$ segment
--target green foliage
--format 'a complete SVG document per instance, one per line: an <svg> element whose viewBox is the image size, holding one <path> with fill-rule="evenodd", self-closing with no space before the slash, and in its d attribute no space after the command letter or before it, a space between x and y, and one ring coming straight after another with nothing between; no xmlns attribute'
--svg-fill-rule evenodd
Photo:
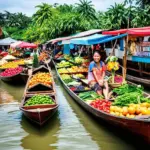
<svg viewBox="0 0 150 150"><path fill-rule="evenodd" d="M110 6L106 12L95 11L92 1L86 0L79 0L79 2L74 5L70 5L66 4L61 5L57 3L51 5L44 3L36 6L37 10L36 12L31 18L21 13L11 13L7 11L0 13L0 26L4 28L2 28L4 37L11 36L11 37L19 40L23 40L31 42L35 42L39 41L42 43L46 42L46 41L54 38L67 36L75 33L92 29L110 29L110 30L114 29L127 28L128 26L128 19L129 21L129 27L135 27L150 26L150 0L125 0L124 3L116 4L116 2L114 6ZM135 2L138 4L134 7ZM144 8L143 6L144 3Z"/></svg>
<svg viewBox="0 0 150 150"><path fill-rule="evenodd" d="M39 67L39 63L37 54L36 53L32 56L34 57L33 62L33 68L38 68Z"/></svg>

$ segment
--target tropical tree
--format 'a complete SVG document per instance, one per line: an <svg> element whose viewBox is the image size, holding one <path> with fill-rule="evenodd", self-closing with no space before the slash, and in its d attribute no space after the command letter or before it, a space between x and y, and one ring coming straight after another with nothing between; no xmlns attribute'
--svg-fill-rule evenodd
<svg viewBox="0 0 150 150"><path fill-rule="evenodd" d="M41 4L43 5L38 5L35 7L39 9L38 10L33 16L33 21L37 24L41 26L44 22L49 20L52 19L53 12L52 11L52 6L48 4L44 3Z"/></svg>
<svg viewBox="0 0 150 150"><path fill-rule="evenodd" d="M0 27L4 26L5 22L5 14L1 13L0 14Z"/></svg>
<svg viewBox="0 0 150 150"><path fill-rule="evenodd" d="M127 28L127 24L128 14L126 7L125 9L125 4L118 4L116 2L114 6L111 5L111 6L105 14L107 15L105 16L108 16L112 24L113 24L113 28L117 29L122 28Z"/></svg>
<svg viewBox="0 0 150 150"><path fill-rule="evenodd" d="M55 6L57 10L61 13L75 13L76 8L72 5L65 4L61 5L57 4L58 5L54 4L57 6Z"/></svg>
<svg viewBox="0 0 150 150"><path fill-rule="evenodd" d="M86 19L96 19L96 14L95 16L96 10L94 8L94 4L93 6L92 1L86 0L79 0L79 3L76 3L78 13L82 16L80 17L82 17Z"/></svg>
<svg viewBox="0 0 150 150"><path fill-rule="evenodd" d="M136 0L136 4L138 4L141 8L145 8L146 5L150 5L150 0Z"/></svg>

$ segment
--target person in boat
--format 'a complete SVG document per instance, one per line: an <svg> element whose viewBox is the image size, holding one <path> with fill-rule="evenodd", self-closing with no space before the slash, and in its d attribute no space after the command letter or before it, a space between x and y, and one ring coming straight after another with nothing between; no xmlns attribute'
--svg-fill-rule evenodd
<svg viewBox="0 0 150 150"><path fill-rule="evenodd" d="M101 62L101 56L100 51L94 51L93 56L93 61L90 63L88 73L88 81L91 88L92 89L96 91L99 95L103 94L105 98L105 99L109 99L110 95L109 97L109 90L108 83L109 82L105 81L104 77L105 77L106 66L102 60Z"/></svg>

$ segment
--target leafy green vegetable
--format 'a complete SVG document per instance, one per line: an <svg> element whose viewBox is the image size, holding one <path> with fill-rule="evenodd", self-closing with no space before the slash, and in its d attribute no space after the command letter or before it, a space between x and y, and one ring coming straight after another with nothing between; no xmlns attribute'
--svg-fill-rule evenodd
<svg viewBox="0 0 150 150"><path fill-rule="evenodd" d="M103 99L104 98L103 95L99 95L94 91L90 91L88 92L83 92L78 95L81 99L85 101L90 100L95 100L96 98Z"/></svg>
<svg viewBox="0 0 150 150"><path fill-rule="evenodd" d="M125 84L121 86L118 88L116 88L112 91L118 95L121 95L126 93L135 92L142 93L143 92L143 88L141 87L136 86L127 84Z"/></svg>
<svg viewBox="0 0 150 150"><path fill-rule="evenodd" d="M52 101L52 97L51 99L48 95L36 95L34 96L28 100L25 104L25 106L37 105L42 104L54 104L53 99Z"/></svg>

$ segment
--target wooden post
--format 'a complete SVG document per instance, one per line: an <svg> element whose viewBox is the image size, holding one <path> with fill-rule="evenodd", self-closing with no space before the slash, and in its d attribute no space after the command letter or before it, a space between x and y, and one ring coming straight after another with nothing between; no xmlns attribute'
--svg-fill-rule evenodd
<svg viewBox="0 0 150 150"><path fill-rule="evenodd" d="M123 68L124 66L123 74L123 78L126 79L127 67L127 57L128 43L128 34L126 39L125 46L125 50L123 60Z"/></svg>

